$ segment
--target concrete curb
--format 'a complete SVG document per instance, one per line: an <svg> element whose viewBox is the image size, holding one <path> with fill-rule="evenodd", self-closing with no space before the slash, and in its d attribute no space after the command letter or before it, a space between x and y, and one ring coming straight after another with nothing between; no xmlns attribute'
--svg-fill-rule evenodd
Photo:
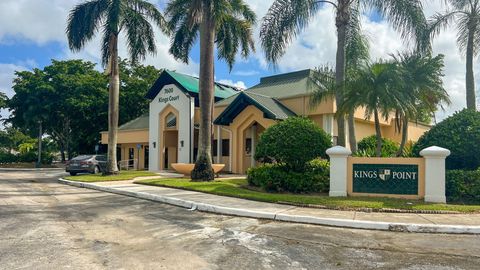
<svg viewBox="0 0 480 270"><path fill-rule="evenodd" d="M401 232L430 233L463 234L480 234L480 226L460 225L417 224L401 223L366 221L306 216L256 211L238 208L232 208L209 204L195 202L161 195L157 195L143 192L126 191L106 186L101 186L90 183L71 181L61 178L57 181L60 183L78 187L91 189L138 198L164 203L184 208L219 214L252 218L266 219L278 221L319 225L360 229L379 230Z"/></svg>

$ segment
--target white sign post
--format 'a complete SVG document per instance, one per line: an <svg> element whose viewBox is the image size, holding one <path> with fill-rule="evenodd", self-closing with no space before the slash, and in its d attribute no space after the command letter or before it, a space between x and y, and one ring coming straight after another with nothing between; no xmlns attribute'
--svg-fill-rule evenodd
<svg viewBox="0 0 480 270"><path fill-rule="evenodd" d="M425 201L427 202L446 203L445 186L445 160L448 155L450 155L450 151L447 149L435 146L431 146L420 151L420 155L425 158Z"/></svg>
<svg viewBox="0 0 480 270"><path fill-rule="evenodd" d="M343 197L347 196L347 158L351 155L351 151L345 147L339 146L335 146L326 150L326 154L330 156L330 187L329 196L336 197Z"/></svg>

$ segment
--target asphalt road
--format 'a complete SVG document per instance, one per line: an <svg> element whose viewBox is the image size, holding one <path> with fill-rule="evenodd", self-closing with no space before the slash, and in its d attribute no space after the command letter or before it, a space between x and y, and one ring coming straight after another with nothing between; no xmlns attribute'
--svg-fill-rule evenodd
<svg viewBox="0 0 480 270"><path fill-rule="evenodd" d="M60 174L53 172L10 172L0 171L0 269L225 269L452 269L480 269L480 236L464 235L418 234L346 229L284 223L201 213L158 203L58 184L55 180Z"/></svg>

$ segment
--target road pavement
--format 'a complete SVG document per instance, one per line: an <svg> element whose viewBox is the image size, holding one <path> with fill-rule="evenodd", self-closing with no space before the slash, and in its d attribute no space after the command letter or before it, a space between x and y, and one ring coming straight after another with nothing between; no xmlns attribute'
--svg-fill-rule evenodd
<svg viewBox="0 0 480 270"><path fill-rule="evenodd" d="M0 269L253 269L477 269L480 262L480 235L452 235L392 232L347 229L288 223L208 214L144 200L58 184L56 180L62 173L48 170L40 172L30 172L0 171Z"/></svg>

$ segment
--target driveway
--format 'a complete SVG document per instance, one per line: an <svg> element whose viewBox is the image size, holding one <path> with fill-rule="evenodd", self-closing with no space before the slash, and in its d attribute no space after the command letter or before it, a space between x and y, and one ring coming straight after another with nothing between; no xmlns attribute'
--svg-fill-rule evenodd
<svg viewBox="0 0 480 270"><path fill-rule="evenodd" d="M56 179L62 174L58 171L28 172L0 172L0 269L252 269L476 269L480 262L480 236L464 235L418 234L346 229L294 224L208 214L148 201L86 189L77 188L56 183Z"/></svg>

